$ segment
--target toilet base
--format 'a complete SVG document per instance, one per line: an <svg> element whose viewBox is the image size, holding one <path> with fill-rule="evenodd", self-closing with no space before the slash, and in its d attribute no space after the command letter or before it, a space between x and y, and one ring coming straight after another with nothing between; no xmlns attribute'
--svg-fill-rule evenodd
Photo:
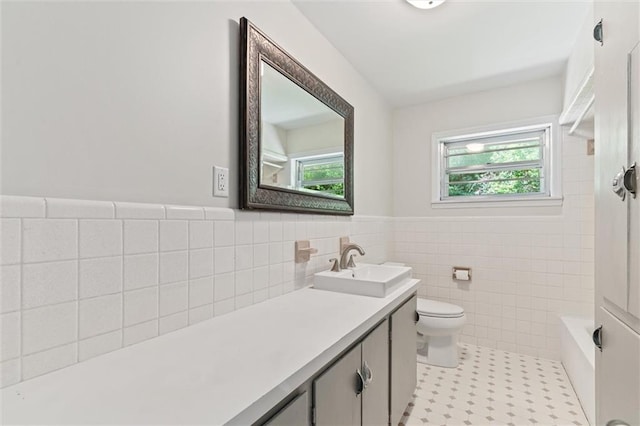
<svg viewBox="0 0 640 426"><path fill-rule="evenodd" d="M459 363L457 341L457 335L452 336L430 336L426 337L426 342L423 347L417 350L417 361L425 364L448 368L453 368L457 367Z"/></svg>

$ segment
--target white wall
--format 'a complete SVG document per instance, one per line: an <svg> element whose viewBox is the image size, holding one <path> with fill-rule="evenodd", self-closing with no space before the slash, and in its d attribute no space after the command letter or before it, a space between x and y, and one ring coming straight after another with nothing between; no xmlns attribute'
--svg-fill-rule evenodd
<svg viewBox="0 0 640 426"><path fill-rule="evenodd" d="M554 77L499 89L461 96L394 111L394 215L399 217L424 216L453 216L512 214L559 214L559 208L539 207L522 209L474 209L472 213L467 209L431 209L431 137L433 133L501 123L560 113L562 108L562 78Z"/></svg>
<svg viewBox="0 0 640 426"><path fill-rule="evenodd" d="M355 208L357 214L390 215L390 200L366 189L372 187L391 192L390 172L383 171L391 154L391 120L388 105L289 1L217 2L18 2L2 3L2 194L198 205L235 208L238 203L237 188L231 186L230 199L212 198L212 165L230 166L232 184L238 181L238 19L245 15L355 107Z"/></svg>

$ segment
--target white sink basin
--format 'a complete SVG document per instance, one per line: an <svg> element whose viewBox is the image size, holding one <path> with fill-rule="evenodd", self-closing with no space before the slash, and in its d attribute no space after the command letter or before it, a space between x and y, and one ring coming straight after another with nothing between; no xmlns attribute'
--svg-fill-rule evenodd
<svg viewBox="0 0 640 426"><path fill-rule="evenodd" d="M385 297L393 291L397 287L411 278L412 268L404 266L362 264L354 268L336 272L326 271L314 274L314 288L324 290L376 297Z"/></svg>

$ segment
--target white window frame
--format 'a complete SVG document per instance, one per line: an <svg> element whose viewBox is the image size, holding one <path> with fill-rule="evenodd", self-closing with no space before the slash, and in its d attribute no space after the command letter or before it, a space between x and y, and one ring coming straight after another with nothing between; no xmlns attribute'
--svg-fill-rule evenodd
<svg viewBox="0 0 640 426"><path fill-rule="evenodd" d="M535 206L554 206L562 204L561 171L561 135L558 124L558 116L553 115L514 122L501 123L485 126L433 133L431 142L432 148L432 194L431 199L433 208L503 207L508 206L518 207ZM494 136L516 132L537 131L549 129L548 136L543 149L543 153L545 186L544 193L503 195L488 195L461 197L449 197L443 198L443 184L442 180L445 165L444 144L448 142L454 142L481 137Z"/></svg>

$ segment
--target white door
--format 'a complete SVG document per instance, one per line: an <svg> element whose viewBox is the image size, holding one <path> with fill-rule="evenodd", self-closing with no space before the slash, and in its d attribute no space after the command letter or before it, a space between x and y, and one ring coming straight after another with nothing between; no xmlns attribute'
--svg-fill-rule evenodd
<svg viewBox="0 0 640 426"><path fill-rule="evenodd" d="M602 18L603 44L595 46L596 92L596 176L595 186L596 216L596 251L595 266L596 288L596 323L602 325L602 350L596 353L596 416L598 425L618 420L631 425L640 424L640 299L640 278L638 274L638 265L640 261L640 195L636 199L624 186L623 168L627 171L634 161L640 162L638 137L640 125L638 102L640 98L637 43L640 39L640 2L597 0L594 9L596 19ZM618 195L612 190L616 176L619 188ZM631 186L631 174L627 172L627 188Z"/></svg>

